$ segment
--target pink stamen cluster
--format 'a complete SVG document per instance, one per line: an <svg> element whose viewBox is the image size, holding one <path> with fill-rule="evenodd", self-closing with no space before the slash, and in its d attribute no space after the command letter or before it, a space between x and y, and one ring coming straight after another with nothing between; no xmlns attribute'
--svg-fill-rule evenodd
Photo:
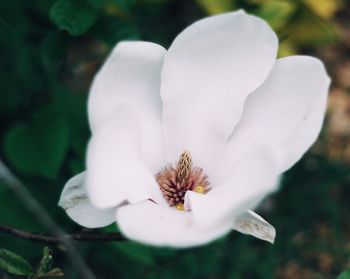
<svg viewBox="0 0 350 279"><path fill-rule="evenodd" d="M162 169L156 176L156 180L158 183L165 199L166 199L170 206L174 206L183 205L186 192L189 190L194 191L198 187L202 188L202 193L204 194L209 191L209 184L207 175L204 172L202 168L196 167L192 167L192 161L189 153L184 151L181 155L176 168L170 165Z"/></svg>

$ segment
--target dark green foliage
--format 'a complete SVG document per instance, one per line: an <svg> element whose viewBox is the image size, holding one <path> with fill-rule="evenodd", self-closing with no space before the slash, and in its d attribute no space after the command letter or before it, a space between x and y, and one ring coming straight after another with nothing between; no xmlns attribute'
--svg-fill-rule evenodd
<svg viewBox="0 0 350 279"><path fill-rule="evenodd" d="M119 243L113 243L112 245L132 260L146 265L154 265L155 263L155 258L151 247L132 242L123 242Z"/></svg>
<svg viewBox="0 0 350 279"><path fill-rule="evenodd" d="M52 268L53 261L52 252L48 247L44 247L42 257L40 261L35 269L22 257L8 250L4 249L0 249L0 270L6 271L8 273L14 275L21 275L26 276L26 278L34 279L52 277L59 277L63 276L63 272L58 268Z"/></svg>
<svg viewBox="0 0 350 279"><path fill-rule="evenodd" d="M85 3L80 1L68 0L58 0L53 6L51 10L50 15L51 19L55 22L59 29L67 31L74 36L79 36L85 33L88 29L92 27L95 22L97 18L97 11L89 6Z"/></svg>

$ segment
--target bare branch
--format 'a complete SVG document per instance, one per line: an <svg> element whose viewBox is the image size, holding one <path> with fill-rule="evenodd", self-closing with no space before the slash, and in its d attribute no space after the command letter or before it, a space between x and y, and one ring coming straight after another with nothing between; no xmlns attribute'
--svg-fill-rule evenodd
<svg viewBox="0 0 350 279"><path fill-rule="evenodd" d="M46 211L42 205L34 198L24 185L18 178L14 176L4 163L0 160L0 183L6 186L17 195L17 196L23 203L26 207L38 220L41 224L51 231L51 233L58 237L65 234L63 230L51 217ZM89 279L94 279L96 278L83 259L71 241L63 238L61 241L67 249L67 255L73 264L72 266L77 270L82 278Z"/></svg>
<svg viewBox="0 0 350 279"><path fill-rule="evenodd" d="M66 234L59 236L53 236L48 234L42 233L36 233L20 230L16 228L6 225L0 225L0 233L4 233L26 240L39 242L52 243L59 243L64 240L77 241L100 241L104 242L113 241L127 241L120 233L100 233L86 232L82 232L71 234Z"/></svg>

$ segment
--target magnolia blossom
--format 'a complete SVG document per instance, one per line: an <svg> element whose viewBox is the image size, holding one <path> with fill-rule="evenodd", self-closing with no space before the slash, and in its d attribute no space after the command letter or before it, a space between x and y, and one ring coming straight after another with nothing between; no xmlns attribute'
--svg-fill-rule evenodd
<svg viewBox="0 0 350 279"><path fill-rule="evenodd" d="M223 236L233 229L272 242L275 236L275 229L262 218L252 211L265 196L276 190L280 175L298 161L316 139L320 131L324 117L328 90L330 82L322 62L309 56L294 56L277 59L278 38L265 21L241 11L206 18L191 25L178 35L168 50L154 43L138 41L119 43L95 77L91 89L88 102L89 119L92 135L87 152L87 170L75 176L66 184L59 203L73 220L83 226L91 228L102 227L116 222L122 233L131 240L159 246L187 247L204 244Z"/></svg>

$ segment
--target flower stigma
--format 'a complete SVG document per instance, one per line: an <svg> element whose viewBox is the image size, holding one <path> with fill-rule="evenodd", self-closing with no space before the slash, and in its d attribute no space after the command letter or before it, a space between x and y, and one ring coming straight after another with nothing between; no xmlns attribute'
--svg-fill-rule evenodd
<svg viewBox="0 0 350 279"><path fill-rule="evenodd" d="M164 197L170 206L174 207L178 210L185 211L184 204L185 195L187 191L191 191L202 194L206 194L210 189L209 185L208 176L204 173L203 169L199 167L193 166L192 158L190 152L184 150L174 168L172 164L164 167L161 171L156 174L156 180Z"/></svg>

